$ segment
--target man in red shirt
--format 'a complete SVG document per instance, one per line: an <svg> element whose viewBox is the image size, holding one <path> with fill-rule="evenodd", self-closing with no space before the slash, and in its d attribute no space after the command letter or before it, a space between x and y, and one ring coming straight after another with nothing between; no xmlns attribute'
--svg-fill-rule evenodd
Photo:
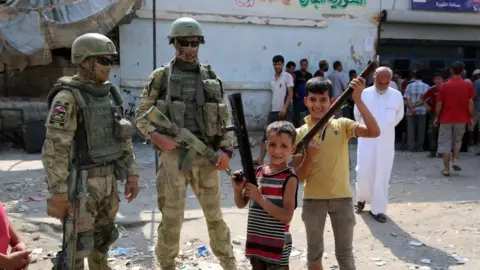
<svg viewBox="0 0 480 270"><path fill-rule="evenodd" d="M466 124L471 124L474 110L473 100L474 96L474 88L472 83L464 80L462 76L464 69L464 64L461 62L453 62L451 69L452 76L450 80L442 84L439 92L437 96L436 113L435 124L440 124L439 131L438 148L438 152L443 154L444 169L442 171L443 176L449 176L450 154L453 143L454 157L452 167L455 171L462 171L458 163L459 154L462 142L462 138L465 132Z"/></svg>
<svg viewBox="0 0 480 270"><path fill-rule="evenodd" d="M424 105L427 109L430 115L429 120L430 118L429 129L429 143L430 153L428 157L435 157L437 150L438 128L434 123L436 107L437 97L439 91L443 81L442 77L440 73L436 73L433 78L435 85L427 90L422 99Z"/></svg>

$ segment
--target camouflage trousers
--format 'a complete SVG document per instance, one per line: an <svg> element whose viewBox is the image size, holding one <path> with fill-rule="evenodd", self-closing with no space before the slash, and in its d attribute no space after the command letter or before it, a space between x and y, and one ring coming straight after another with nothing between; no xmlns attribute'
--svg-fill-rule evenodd
<svg viewBox="0 0 480 270"><path fill-rule="evenodd" d="M158 241L156 247L156 256L162 269L165 270L175 270L174 261L179 252L179 245L181 228L184 220L184 213L186 202L186 191L189 184L199 201L206 219L210 241L210 245L214 254L220 261L221 266L227 270L232 270L236 269L236 264L230 237L230 231L223 219L221 208L220 184L219 173L215 168L214 164L202 156L198 155L193 160L191 169L186 172L179 171L178 155L177 151L166 153L162 151L161 160L161 164L159 168L156 181L158 197L158 207L162 214L162 221L158 228Z"/></svg>
<svg viewBox="0 0 480 270"><path fill-rule="evenodd" d="M118 237L119 233L114 223L115 218L119 208L119 197L116 177L112 173L105 176L88 178L87 182L88 198L86 204L86 210L85 217L79 221L76 255L76 265L75 270L84 270L84 258L87 258L89 269L96 270L111 270L107 263L108 255L108 250Z"/></svg>

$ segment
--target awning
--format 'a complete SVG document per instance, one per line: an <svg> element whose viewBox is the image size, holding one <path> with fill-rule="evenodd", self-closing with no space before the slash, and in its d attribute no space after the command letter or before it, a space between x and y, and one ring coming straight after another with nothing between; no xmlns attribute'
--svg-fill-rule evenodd
<svg viewBox="0 0 480 270"><path fill-rule="evenodd" d="M59 48L70 48L75 38L85 33L94 32L106 34L117 25L120 20L134 9L139 7L140 0L39 0L35 1L25 0L9 0L4 4L0 6L0 63L22 70L27 66L44 65L52 62L51 50Z"/></svg>
<svg viewBox="0 0 480 270"><path fill-rule="evenodd" d="M433 40L480 41L480 17L476 14L437 12L411 11L383 10L382 13L383 18L380 29L380 39L400 39Z"/></svg>

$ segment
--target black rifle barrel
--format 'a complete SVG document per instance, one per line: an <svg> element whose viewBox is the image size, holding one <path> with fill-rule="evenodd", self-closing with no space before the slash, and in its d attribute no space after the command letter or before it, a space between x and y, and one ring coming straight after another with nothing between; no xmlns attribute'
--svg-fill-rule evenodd
<svg viewBox="0 0 480 270"><path fill-rule="evenodd" d="M307 133L301 140L297 143L296 148L294 155L303 154L311 140L313 139L315 135L322 131L326 126L331 118L341 107L347 100L349 96L353 93L353 89L350 87L344 91L341 95L331 106L325 114ZM360 75L360 77L366 79L370 74L374 72L378 65L376 60L372 60L368 66L364 69Z"/></svg>
<svg viewBox="0 0 480 270"><path fill-rule="evenodd" d="M251 183L257 185L255 171L253 164L253 160L245 118L243 105L241 93L235 93L228 96L229 102L231 106L232 114L233 125L225 128L225 130L230 131L234 131L237 139L239 151L241 157L241 161L243 170L243 176Z"/></svg>

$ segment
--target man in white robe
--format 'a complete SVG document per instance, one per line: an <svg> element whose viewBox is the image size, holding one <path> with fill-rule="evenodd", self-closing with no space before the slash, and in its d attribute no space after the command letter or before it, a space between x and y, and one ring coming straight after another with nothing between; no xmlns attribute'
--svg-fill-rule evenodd
<svg viewBox="0 0 480 270"><path fill-rule="evenodd" d="M362 99L377 121L381 131L380 136L372 139L360 138L358 139L356 172L357 170L356 199L357 203L355 207L360 213L364 208L366 203L371 204L370 215L379 222L385 223L387 219L385 215L388 202L388 188L395 152L395 127L404 116L404 106L402 94L389 86L393 73L391 69L387 67L380 67L375 71L374 81L374 85L364 90L362 94ZM356 106L354 108L354 117L359 123L364 123Z"/></svg>

